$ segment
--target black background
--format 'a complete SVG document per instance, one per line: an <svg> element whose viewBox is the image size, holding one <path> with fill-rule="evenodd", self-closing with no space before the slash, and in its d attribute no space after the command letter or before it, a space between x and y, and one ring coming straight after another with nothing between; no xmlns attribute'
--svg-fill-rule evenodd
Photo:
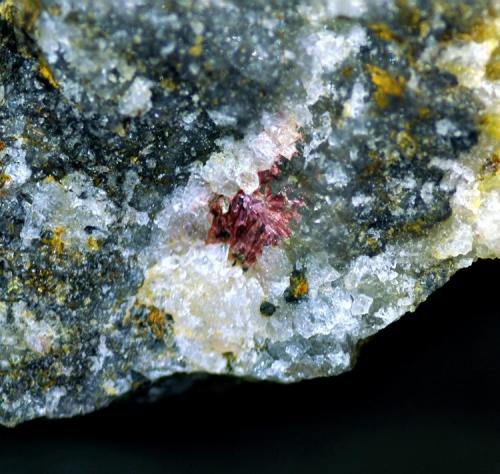
<svg viewBox="0 0 500 474"><path fill-rule="evenodd" d="M199 382L189 393L168 397L152 404L120 402L91 415L60 421L37 420L13 429L0 428L0 474L31 473L52 474L109 473L217 473L349 473L439 473L500 474L500 262L483 261L458 274L414 313L405 317L377 335L363 347L356 368L351 372L335 378L316 380L288 386L269 384L234 383L223 378Z"/></svg>

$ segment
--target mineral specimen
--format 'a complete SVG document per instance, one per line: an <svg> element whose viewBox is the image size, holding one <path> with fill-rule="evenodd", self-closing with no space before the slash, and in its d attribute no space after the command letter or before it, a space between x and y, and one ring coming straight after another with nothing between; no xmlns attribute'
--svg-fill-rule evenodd
<svg viewBox="0 0 500 474"><path fill-rule="evenodd" d="M92 411L142 384L178 373L227 373L246 378L287 382L342 373L350 368L359 343L414 308L459 269L478 259L500 256L500 7L495 0L134 0L2 0L0 8L0 423L11 425L40 416L61 417Z"/></svg>

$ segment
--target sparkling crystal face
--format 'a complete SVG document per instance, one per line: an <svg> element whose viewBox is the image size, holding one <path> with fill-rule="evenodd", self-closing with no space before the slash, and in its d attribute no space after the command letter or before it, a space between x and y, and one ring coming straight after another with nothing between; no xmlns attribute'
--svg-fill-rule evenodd
<svg viewBox="0 0 500 474"><path fill-rule="evenodd" d="M500 22L495 1L386 0L256 1L57 0L19 1L0 2L0 339L0 423L13 424L39 416L64 416L94 410L143 382L179 373L210 372L286 382L340 373L350 368L359 343L413 309L457 270L482 257L496 257L500 251L500 135L498 57Z"/></svg>

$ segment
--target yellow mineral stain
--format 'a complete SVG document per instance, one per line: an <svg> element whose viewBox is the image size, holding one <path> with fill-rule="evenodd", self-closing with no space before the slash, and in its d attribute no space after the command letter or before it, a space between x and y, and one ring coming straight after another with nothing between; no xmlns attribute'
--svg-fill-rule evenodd
<svg viewBox="0 0 500 474"><path fill-rule="evenodd" d="M100 250L101 246L101 242L97 239L95 237L89 236L87 240L87 246L90 250L95 252L96 251Z"/></svg>
<svg viewBox="0 0 500 474"><path fill-rule="evenodd" d="M122 123L118 123L113 129L114 134L115 133L122 138L126 136L126 130L123 124Z"/></svg>
<svg viewBox="0 0 500 474"><path fill-rule="evenodd" d="M404 234L419 235L423 235L424 232L426 228L425 221L424 219L418 219L412 222L409 222L401 226L398 230L400 233Z"/></svg>
<svg viewBox="0 0 500 474"><path fill-rule="evenodd" d="M167 326L170 318L174 319L164 311L153 304L146 304L142 301L136 300L134 307L140 311L141 316L136 316L129 310L126 314L123 320L124 325L134 324L138 330L148 329L157 339L163 339L167 331Z"/></svg>
<svg viewBox="0 0 500 474"><path fill-rule="evenodd" d="M431 30L431 27L428 21L421 21L419 24L419 34L420 38L424 38L428 35Z"/></svg>
<svg viewBox="0 0 500 474"><path fill-rule="evenodd" d="M41 77L49 84L54 88L56 89L60 87L58 82L57 81L54 77L52 72L45 58L41 57L40 59L38 71Z"/></svg>
<svg viewBox="0 0 500 474"><path fill-rule="evenodd" d="M193 57L200 57L203 53L203 40L204 40L202 36L198 35L195 39L194 45L188 50L189 55Z"/></svg>
<svg viewBox="0 0 500 474"><path fill-rule="evenodd" d="M402 39L397 35L395 34L387 24L383 23L373 23L368 26L378 37L385 41L399 41Z"/></svg>
<svg viewBox="0 0 500 474"><path fill-rule="evenodd" d="M0 173L0 189L4 187L5 185L11 181L11 177L8 175L4 173Z"/></svg>
<svg viewBox="0 0 500 474"><path fill-rule="evenodd" d="M290 281L290 293L293 298L298 300L307 296L309 289L309 285L307 279L303 273L298 273L291 276Z"/></svg>
<svg viewBox="0 0 500 474"><path fill-rule="evenodd" d="M497 172L492 175L486 177L481 180L479 187L480 192L482 193L486 193L491 191L500 189L500 173L498 172Z"/></svg>
<svg viewBox="0 0 500 474"><path fill-rule="evenodd" d="M483 116L480 120L480 125L484 133L485 133L495 140L500 140L500 113L490 113L492 114L487 114Z"/></svg>
<svg viewBox="0 0 500 474"><path fill-rule="evenodd" d="M428 107L420 107L417 112L420 119L424 120L428 119L431 115L431 109Z"/></svg>
<svg viewBox="0 0 500 474"><path fill-rule="evenodd" d="M496 81L500 80L500 46L497 47L493 52L487 64L485 69L485 73L486 79L492 81Z"/></svg>
<svg viewBox="0 0 500 474"><path fill-rule="evenodd" d="M119 395L119 392L115 386L110 382L107 382L103 384L102 387L107 395L111 396L115 396Z"/></svg>
<svg viewBox="0 0 500 474"><path fill-rule="evenodd" d="M472 24L468 32L460 33L457 35L457 39L464 41L473 41L479 43L485 42L486 41L498 39L498 28L495 23L494 19L489 19L486 21L478 21Z"/></svg>
<svg viewBox="0 0 500 474"><path fill-rule="evenodd" d="M372 81L382 93L389 95L401 97L403 93L405 81L401 76L395 77L383 69L377 66L373 65L367 65L368 69L371 76Z"/></svg>
<svg viewBox="0 0 500 474"><path fill-rule="evenodd" d="M0 5L0 17L6 21L18 27L27 31L31 31L33 28L41 12L41 0L4 0Z"/></svg>
<svg viewBox="0 0 500 474"><path fill-rule="evenodd" d="M165 89L169 91L173 92L179 89L179 87L176 83L172 78L165 78L160 81L160 86Z"/></svg>
<svg viewBox="0 0 500 474"><path fill-rule="evenodd" d="M500 144L495 150L492 155L490 161L491 166L490 173L485 175L480 178L479 189L480 193L486 193L495 190L500 190ZM491 172L492 167L494 171Z"/></svg>
<svg viewBox="0 0 500 474"><path fill-rule="evenodd" d="M389 96L379 90L377 90L374 95L374 100L377 105L382 109L386 108L389 104Z"/></svg>
<svg viewBox="0 0 500 474"><path fill-rule="evenodd" d="M413 159L417 151L417 144L415 140L408 131L404 130L397 134L396 140L398 145L405 155Z"/></svg>
<svg viewBox="0 0 500 474"><path fill-rule="evenodd" d="M402 76L395 77L385 70L375 65L368 65L367 67L373 83L377 88L377 90L374 95L374 100L380 108L385 108L389 103L389 96L398 97L403 97L405 81Z"/></svg>
<svg viewBox="0 0 500 474"><path fill-rule="evenodd" d="M151 306L149 309L149 313L147 317L147 322L153 334L157 339L161 339L164 337L166 330L167 318L165 313L155 306Z"/></svg>
<svg viewBox="0 0 500 474"><path fill-rule="evenodd" d="M369 236L368 238L367 236L366 242L367 246L373 251L379 251L380 249L380 243L377 238L373 237L374 236Z"/></svg>
<svg viewBox="0 0 500 474"><path fill-rule="evenodd" d="M64 252L65 246L62 236L66 231L63 227L57 226L52 232L52 237L43 240L42 242L49 247L55 254L60 255Z"/></svg>
<svg viewBox="0 0 500 474"><path fill-rule="evenodd" d="M412 32L417 33L422 37L428 32L429 26L425 20L422 12L418 8L411 5L409 3L407 0L397 0L396 5L399 11L399 16L401 24L409 28Z"/></svg>

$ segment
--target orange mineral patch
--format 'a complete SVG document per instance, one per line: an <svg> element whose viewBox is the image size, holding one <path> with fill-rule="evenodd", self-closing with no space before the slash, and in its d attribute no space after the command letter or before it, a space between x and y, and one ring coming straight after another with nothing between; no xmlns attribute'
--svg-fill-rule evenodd
<svg viewBox="0 0 500 474"><path fill-rule="evenodd" d="M402 97L404 92L405 80L401 75L396 77L392 75L387 71L375 65L368 65L367 68L371 78L372 83L377 87L377 91L375 92L374 99L378 106L385 109L389 103L389 96L398 97Z"/></svg>

